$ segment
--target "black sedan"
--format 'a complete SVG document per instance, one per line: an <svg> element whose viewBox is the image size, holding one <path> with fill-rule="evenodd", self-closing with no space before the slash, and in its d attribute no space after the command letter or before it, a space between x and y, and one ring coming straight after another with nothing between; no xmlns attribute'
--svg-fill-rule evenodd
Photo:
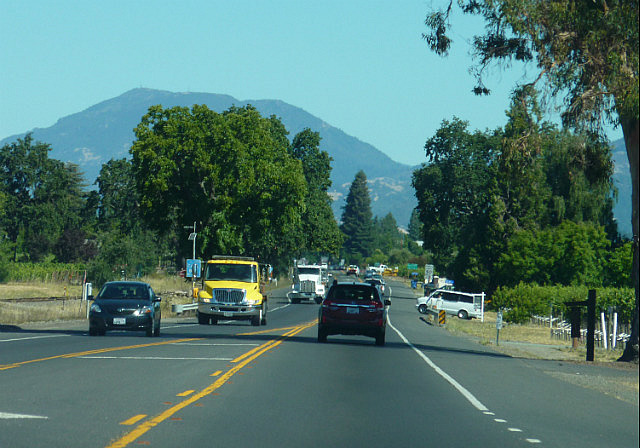
<svg viewBox="0 0 640 448"><path fill-rule="evenodd" d="M96 297L89 296L89 300L95 300L91 305L89 313L89 332L90 336L104 335L107 330L122 330L145 331L147 336L159 336L160 332L161 311L160 304L161 298L155 294L151 286L147 283L134 281L118 281L116 282L109 282L104 285Z"/></svg>

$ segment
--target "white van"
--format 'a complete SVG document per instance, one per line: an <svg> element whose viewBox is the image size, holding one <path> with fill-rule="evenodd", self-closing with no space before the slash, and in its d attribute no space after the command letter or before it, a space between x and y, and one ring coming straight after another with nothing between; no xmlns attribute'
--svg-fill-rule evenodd
<svg viewBox="0 0 640 448"><path fill-rule="evenodd" d="M429 309L438 310L444 310L447 314L456 315L461 319L482 318L484 310L484 293L478 294L468 293L457 291L439 289L432 292L430 295L418 298L416 302L416 307L420 313L426 314Z"/></svg>

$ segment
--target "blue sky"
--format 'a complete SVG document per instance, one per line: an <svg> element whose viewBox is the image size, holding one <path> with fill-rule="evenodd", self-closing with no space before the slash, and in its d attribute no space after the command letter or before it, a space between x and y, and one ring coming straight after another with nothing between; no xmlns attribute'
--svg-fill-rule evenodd
<svg viewBox="0 0 640 448"><path fill-rule="evenodd" d="M459 118L469 121L470 128L483 130L504 125L511 89L523 75L523 69L491 72L486 84L494 90L490 97L477 97L470 93L475 81L468 72L470 61L468 41L483 29L481 23L468 17L454 17L454 47L448 59L431 54L421 37L425 15L431 8L446 3L440 0L301 0L165 1L161 0L83 1L0 0L0 138L52 125L59 119L140 86L178 92L206 92L232 95L240 100L279 99L301 108L386 153L396 161L413 165L424 161L423 143L435 133L443 119ZM623 137L620 128L608 132L612 141Z"/></svg>

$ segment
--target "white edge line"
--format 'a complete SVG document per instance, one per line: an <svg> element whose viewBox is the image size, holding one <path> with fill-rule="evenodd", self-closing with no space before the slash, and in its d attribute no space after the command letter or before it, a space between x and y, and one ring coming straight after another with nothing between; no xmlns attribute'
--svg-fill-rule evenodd
<svg viewBox="0 0 640 448"><path fill-rule="evenodd" d="M488 408L483 404L472 394L449 375L440 368L423 353L419 350L396 328L392 324L388 317L388 324L400 337L406 344L410 347L431 367L443 378L451 384L456 389L477 409L481 411L488 411Z"/></svg>
<svg viewBox="0 0 640 448"><path fill-rule="evenodd" d="M48 419L48 417L47 416L25 415L27 414L16 414L0 412L0 419Z"/></svg>
<svg viewBox="0 0 640 448"><path fill-rule="evenodd" d="M8 339L0 340L0 342L9 342L27 340L49 338L62 337L69 336L71 335L63 334L61 335L55 335L37 336L20 338Z"/></svg>

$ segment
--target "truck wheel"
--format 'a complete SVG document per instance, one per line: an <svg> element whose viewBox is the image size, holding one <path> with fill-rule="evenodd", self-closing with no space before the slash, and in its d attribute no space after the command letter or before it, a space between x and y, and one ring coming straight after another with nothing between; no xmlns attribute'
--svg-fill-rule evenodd
<svg viewBox="0 0 640 448"><path fill-rule="evenodd" d="M263 312L262 315L262 317L260 321L260 325L266 326L267 322L266 312Z"/></svg>
<svg viewBox="0 0 640 448"><path fill-rule="evenodd" d="M198 322L199 324L204 325L208 325L209 323L209 316L202 314L198 312L197 316Z"/></svg>
<svg viewBox="0 0 640 448"><path fill-rule="evenodd" d="M259 316L253 316L251 319L251 325L254 326L259 326L260 324L260 320L261 320Z"/></svg>

